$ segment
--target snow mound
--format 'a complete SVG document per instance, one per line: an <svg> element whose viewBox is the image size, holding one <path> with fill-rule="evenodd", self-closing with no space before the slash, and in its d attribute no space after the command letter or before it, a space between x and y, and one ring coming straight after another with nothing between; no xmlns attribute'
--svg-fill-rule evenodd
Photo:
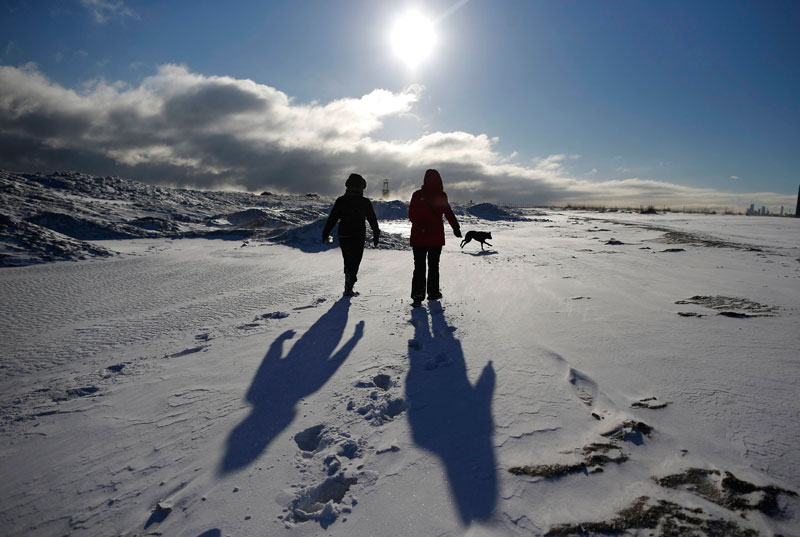
<svg viewBox="0 0 800 537"><path fill-rule="evenodd" d="M272 214L260 209L252 208L240 211L227 215L227 219L230 224L237 227L251 228L268 227L277 227L286 223L285 220L277 218Z"/></svg>
<svg viewBox="0 0 800 537"><path fill-rule="evenodd" d="M171 238L194 237L239 239L251 237L261 230L301 227L327 216L331 205L330 198L284 195L261 196L239 192L217 192L158 187L116 177L98 177L75 172L24 174L0 170L0 205L5 216L14 220L14 225L5 220L5 264L32 264L64 259L79 259L105 250L99 247L65 241L65 237L80 241L90 241L144 238Z"/></svg>
<svg viewBox="0 0 800 537"><path fill-rule="evenodd" d="M62 260L80 260L92 257L108 257L116 254L109 249L83 241L77 240L46 228L5 215L0 213L0 266L22 266L46 262Z"/></svg>
<svg viewBox="0 0 800 537"><path fill-rule="evenodd" d="M181 228L180 225L173 221L163 218L146 216L132 220L127 224L143 229L168 234L176 234L181 232Z"/></svg>
<svg viewBox="0 0 800 537"><path fill-rule="evenodd" d="M105 223L91 219L78 217L58 212L46 211L26 219L26 221L62 234L75 239L87 241L98 240L115 240L142 237L148 234L141 228L136 228L132 230L126 229L128 226Z"/></svg>
<svg viewBox="0 0 800 537"><path fill-rule="evenodd" d="M146 238L208 238L265 240L299 249L305 252L318 252L333 246L321 244L321 232L332 205L330 199L317 196L278 195L262 196L239 192L198 191L154 186L116 177L98 177L75 172L24 174L0 171L0 203L10 220L5 222L4 264L30 264L111 254L100 246L73 242ZM407 219L407 204L400 201L373 201L379 220ZM408 249L407 240L400 235L383 233L378 249ZM368 230L366 248L372 248L371 234Z"/></svg>
<svg viewBox="0 0 800 537"><path fill-rule="evenodd" d="M321 218L313 222L302 226L286 229L278 230L274 233L264 237L271 242L299 249L304 252L311 253L329 249L337 245L336 228L331 232L335 242L323 245L321 241L322 234L327 218ZM408 240L400 235L382 232L377 249L405 250L409 249ZM365 248L375 248L372 244L371 230L367 229Z"/></svg>
<svg viewBox="0 0 800 537"><path fill-rule="evenodd" d="M486 220L493 221L524 221L527 219L518 214L490 203L481 203L466 208L465 212L470 215Z"/></svg>
<svg viewBox="0 0 800 537"><path fill-rule="evenodd" d="M404 220L408 218L408 204L398 200L392 201L373 201L373 204L378 220Z"/></svg>

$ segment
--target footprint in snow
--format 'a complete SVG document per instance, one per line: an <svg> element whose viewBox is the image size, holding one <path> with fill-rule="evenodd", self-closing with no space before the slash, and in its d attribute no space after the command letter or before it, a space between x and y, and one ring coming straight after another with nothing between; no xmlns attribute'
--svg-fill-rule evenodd
<svg viewBox="0 0 800 537"><path fill-rule="evenodd" d="M568 381L572 386L576 394L581 401L588 406L592 406L595 400L598 390L597 384L587 376L572 368L570 368L568 374Z"/></svg>
<svg viewBox="0 0 800 537"><path fill-rule="evenodd" d="M297 307L293 308L295 311L307 309L316 307L320 305L325 302L326 302L327 298L321 297L316 299L310 305Z"/></svg>
<svg viewBox="0 0 800 537"><path fill-rule="evenodd" d="M567 381L580 401L586 406L591 408L591 416L598 420L603 420L616 412L616 406L606 394L600 390L596 382L585 374L571 367L565 358L555 353L549 353L550 357L558 363L560 367L564 369Z"/></svg>
<svg viewBox="0 0 800 537"><path fill-rule="evenodd" d="M165 356L167 358L176 358L203 351L208 346L204 345L199 346L185 349L181 351Z"/></svg>
<svg viewBox="0 0 800 537"><path fill-rule="evenodd" d="M633 403L631 405L632 408L659 409L665 408L669 404L666 402L662 402L658 401L656 397L647 397Z"/></svg>
<svg viewBox="0 0 800 537"><path fill-rule="evenodd" d="M397 416L407 410L407 401L401 397L396 397L389 391L397 385L388 374L379 374L374 376L369 380L363 380L356 382L355 387L360 388L373 389L368 394L361 392L362 403L357 404L354 398L348 402L347 410L356 412L362 416L373 426L380 426L391 421Z"/></svg>

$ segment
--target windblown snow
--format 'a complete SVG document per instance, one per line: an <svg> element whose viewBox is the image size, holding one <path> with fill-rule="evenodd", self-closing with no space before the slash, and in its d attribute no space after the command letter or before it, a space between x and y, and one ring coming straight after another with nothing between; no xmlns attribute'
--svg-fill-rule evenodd
<svg viewBox="0 0 800 537"><path fill-rule="evenodd" d="M493 246L464 245L449 233L441 262L443 299L410 309L411 252L408 248L407 206L401 201L375 201L383 235L380 247L366 249L354 298L342 298L342 261L337 247L320 243L321 227L334 200L317 196L188 191L75 173L21 174L0 171L0 335L0 460L3 482L0 513L4 536L172 535L189 537L254 536L666 535L797 536L800 483L800 329L800 219L704 215L512 210L487 204L455 208L463 230L491 231Z"/></svg>

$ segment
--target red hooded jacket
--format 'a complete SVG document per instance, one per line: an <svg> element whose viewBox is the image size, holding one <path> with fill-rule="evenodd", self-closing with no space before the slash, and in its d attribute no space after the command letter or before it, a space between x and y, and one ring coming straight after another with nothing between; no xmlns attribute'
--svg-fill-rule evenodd
<svg viewBox="0 0 800 537"><path fill-rule="evenodd" d="M409 208L409 218L412 223L410 242L411 246L441 246L445 244L445 237L442 216L445 216L455 232L460 230L458 222L449 204L447 196L443 189L442 179L437 170L429 169L425 174L422 189L413 193Z"/></svg>

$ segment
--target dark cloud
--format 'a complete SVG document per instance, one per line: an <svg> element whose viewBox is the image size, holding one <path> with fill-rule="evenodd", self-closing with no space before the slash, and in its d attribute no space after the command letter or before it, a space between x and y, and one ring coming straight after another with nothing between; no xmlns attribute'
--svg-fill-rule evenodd
<svg viewBox="0 0 800 537"><path fill-rule="evenodd" d="M207 84L184 94L176 96L165 102L163 110L165 120L167 124L194 128L209 125L224 120L229 116L246 113L263 113L268 112L270 102L250 92L244 91L234 85L215 85Z"/></svg>
<svg viewBox="0 0 800 537"><path fill-rule="evenodd" d="M733 205L744 202L750 194L734 195L637 178L600 182L575 179L567 173L561 163L579 156L552 155L524 166L496 152L497 138L464 132L435 132L407 141L373 139L387 118L409 116L423 89L414 85L399 93L378 89L359 98L340 99L326 104L298 104L276 88L228 77L208 77L189 72L185 67L166 64L136 87L98 82L79 92L52 83L31 65L18 68L0 65L0 167L20 171L71 169L102 175L120 175L157 184L203 188L239 187L254 191L267 190L332 195L341 192L346 176L359 171L369 181L368 194L376 195L387 178L395 195L406 197L419 187L426 168L439 168L451 199L547 204L571 201L585 203L679 203L699 199Z"/></svg>

